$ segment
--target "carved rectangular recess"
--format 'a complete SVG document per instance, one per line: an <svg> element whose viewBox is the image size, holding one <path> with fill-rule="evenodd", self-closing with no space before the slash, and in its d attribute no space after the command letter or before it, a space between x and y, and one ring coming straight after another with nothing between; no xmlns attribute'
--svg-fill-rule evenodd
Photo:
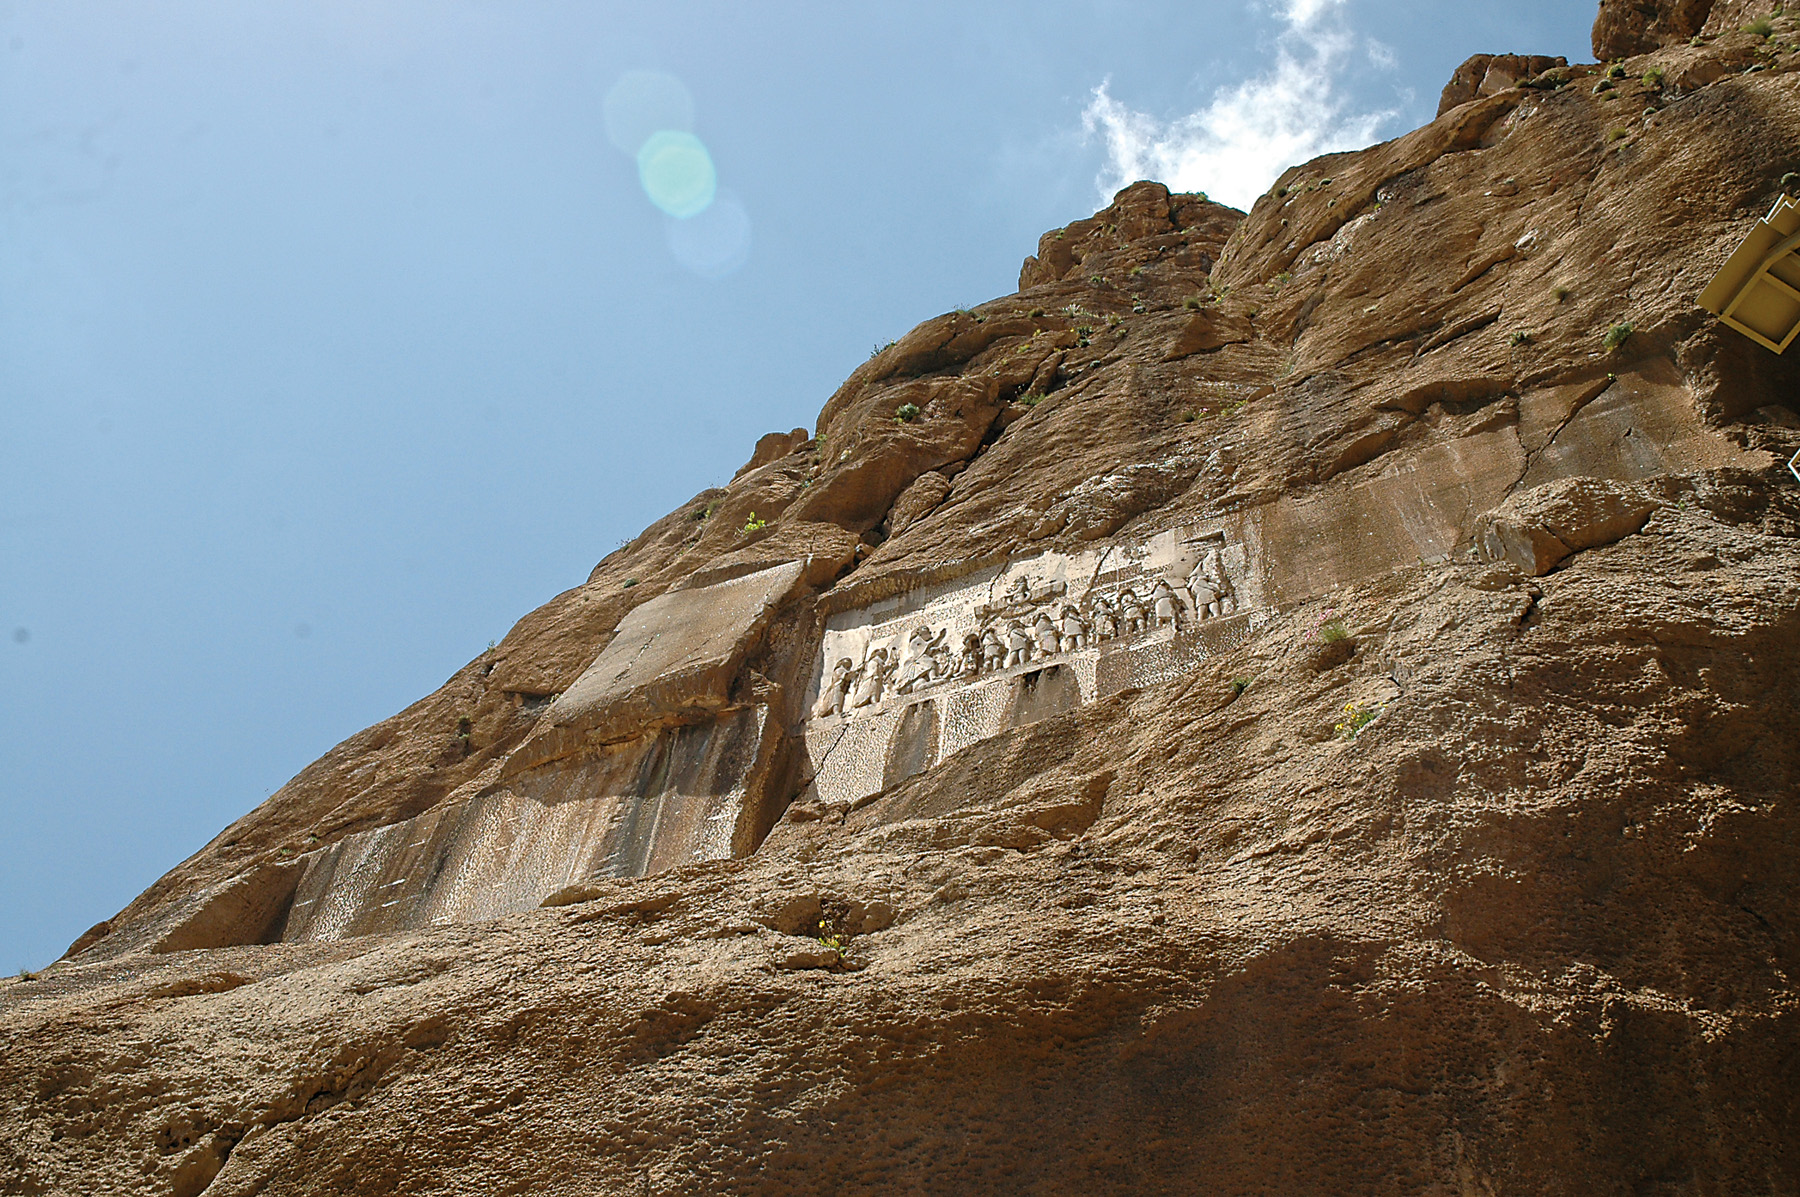
<svg viewBox="0 0 1800 1197"><path fill-rule="evenodd" d="M746 811L746 794L763 751L767 709L758 705L707 722L671 729L561 760L517 776L495 790L430 810L409 820L353 835L300 859L304 868L279 939L311 942L497 917L535 907L557 889L598 877L639 876L689 862L730 858Z"/></svg>
<svg viewBox="0 0 1800 1197"><path fill-rule="evenodd" d="M872 795L972 744L1133 686L1143 687L1185 675L1206 657L1243 641L1266 614L1262 581L1244 546L1218 527L1175 528L1139 542L1074 553L1044 553L834 615L828 619L815 669L803 739L812 774L811 795L828 802L853 802Z"/></svg>

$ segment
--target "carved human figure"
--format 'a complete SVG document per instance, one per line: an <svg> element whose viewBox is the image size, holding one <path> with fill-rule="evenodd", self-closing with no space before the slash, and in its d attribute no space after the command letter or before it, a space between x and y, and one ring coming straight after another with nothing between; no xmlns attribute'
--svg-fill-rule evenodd
<svg viewBox="0 0 1800 1197"><path fill-rule="evenodd" d="M1030 580L1022 574L1015 577L1008 589L1005 601L1009 604L1024 604L1030 602Z"/></svg>
<svg viewBox="0 0 1800 1197"><path fill-rule="evenodd" d="M981 634L981 668L986 671L994 671L1005 667L1007 648L993 627L987 627Z"/></svg>
<svg viewBox="0 0 1800 1197"><path fill-rule="evenodd" d="M964 636L957 668L957 676L962 677L974 676L982 670L984 653L981 637L973 632Z"/></svg>
<svg viewBox="0 0 1800 1197"><path fill-rule="evenodd" d="M1202 619L1231 614L1235 609L1235 598L1218 549L1208 550L1189 578L1188 588L1193 598L1197 615Z"/></svg>
<svg viewBox="0 0 1800 1197"><path fill-rule="evenodd" d="M1178 603L1173 590L1166 579L1159 579L1150 597L1154 610L1155 625L1159 628L1166 626L1174 627L1177 623Z"/></svg>
<svg viewBox="0 0 1800 1197"><path fill-rule="evenodd" d="M906 655L898 670L897 690L902 693L908 693L930 680L936 669L935 649L939 648L947 630L937 633L935 637L928 625L920 624L910 633L906 646Z"/></svg>
<svg viewBox="0 0 1800 1197"><path fill-rule="evenodd" d="M851 708L859 708L880 702L883 686L888 677L887 654L886 648L878 648L869 653L851 697Z"/></svg>
<svg viewBox="0 0 1800 1197"><path fill-rule="evenodd" d="M851 658L841 658L834 667L831 676L821 688L820 696L813 710L813 718L824 718L833 714L841 715L855 676L855 668Z"/></svg>
<svg viewBox="0 0 1800 1197"><path fill-rule="evenodd" d="M1009 622L1007 630L1007 654L1002 668L1008 668L1030 662L1032 650L1032 638L1017 620Z"/></svg>
<svg viewBox="0 0 1800 1197"><path fill-rule="evenodd" d="M1055 622L1047 612L1039 611L1034 622L1034 630L1036 645L1039 653L1046 656L1054 655L1060 650L1060 635Z"/></svg>
<svg viewBox="0 0 1800 1197"><path fill-rule="evenodd" d="M1111 600L1105 594L1095 597L1093 605L1094 631L1098 641L1108 641L1117 637L1119 631L1118 614Z"/></svg>
<svg viewBox="0 0 1800 1197"><path fill-rule="evenodd" d="M1088 626L1076 607L1067 604L1062 609L1060 621L1061 652L1073 652L1085 647L1088 642Z"/></svg>
<svg viewBox="0 0 1800 1197"><path fill-rule="evenodd" d="M1124 632L1128 634L1144 631L1148 625L1148 611L1144 603L1131 588L1125 588L1120 597L1121 618Z"/></svg>

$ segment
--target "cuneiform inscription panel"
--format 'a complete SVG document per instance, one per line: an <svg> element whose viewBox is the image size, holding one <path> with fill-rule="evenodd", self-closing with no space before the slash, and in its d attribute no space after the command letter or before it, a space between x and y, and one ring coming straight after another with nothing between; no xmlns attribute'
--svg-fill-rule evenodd
<svg viewBox="0 0 1800 1197"><path fill-rule="evenodd" d="M869 796L973 743L1132 686L1149 686L1188 673L1205 657L1243 639L1262 604L1260 583L1244 545L1229 542L1223 531L1193 528L1167 531L1144 542L1074 554L1048 553L835 615L826 622L804 736L819 799L848 802Z"/></svg>

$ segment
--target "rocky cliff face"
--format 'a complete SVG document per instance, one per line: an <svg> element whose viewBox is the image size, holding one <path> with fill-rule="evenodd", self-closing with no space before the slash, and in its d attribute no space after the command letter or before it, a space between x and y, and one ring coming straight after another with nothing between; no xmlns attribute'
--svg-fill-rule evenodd
<svg viewBox="0 0 1800 1197"><path fill-rule="evenodd" d="M1247 215L1146 182L1038 245L1013 295L926 322L853 373L807 431L766 436L739 477L660 520L423 701L333 750L37 977L0 988L0 1171L18 1193L1204 1191L1511 1193L1800 1192L1796 1009L1800 656L1800 486L1781 464L1800 447L1800 362L1761 350L1694 306L1694 296L1800 167L1800 22L1715 6L1607 3L1595 43L1620 69L1488 55L1459 72L1434 123L1389 143L1296 166Z"/></svg>

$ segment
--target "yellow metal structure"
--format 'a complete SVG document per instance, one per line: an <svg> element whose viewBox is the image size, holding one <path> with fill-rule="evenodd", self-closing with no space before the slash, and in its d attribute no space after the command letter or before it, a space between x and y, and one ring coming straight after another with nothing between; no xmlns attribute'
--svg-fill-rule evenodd
<svg viewBox="0 0 1800 1197"><path fill-rule="evenodd" d="M1800 335L1800 203L1784 195L1756 226L1698 298L1699 305L1719 316L1723 322L1779 355Z"/></svg>

